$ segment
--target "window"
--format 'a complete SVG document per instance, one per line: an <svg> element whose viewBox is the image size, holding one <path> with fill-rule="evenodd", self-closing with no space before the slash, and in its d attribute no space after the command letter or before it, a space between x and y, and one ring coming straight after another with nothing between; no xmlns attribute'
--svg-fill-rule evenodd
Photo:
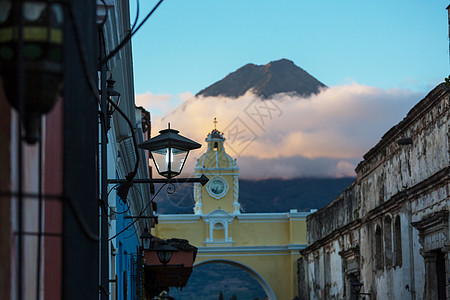
<svg viewBox="0 0 450 300"><path fill-rule="evenodd" d="M213 240L225 240L225 228L223 224L221 223L215 223L213 227Z"/></svg>
<svg viewBox="0 0 450 300"><path fill-rule="evenodd" d="M326 295L329 295L330 294L331 284L331 271L330 254L329 250L326 250L324 254L324 271L325 287L325 291Z"/></svg>
<svg viewBox="0 0 450 300"><path fill-rule="evenodd" d="M394 228L394 241L395 261L395 266L402 266L402 254L401 235L401 229L400 216L395 217Z"/></svg>
<svg viewBox="0 0 450 300"><path fill-rule="evenodd" d="M314 279L313 281L314 285L314 289L319 290L320 290L320 279L319 262L319 254L315 255L314 264Z"/></svg>
<svg viewBox="0 0 450 300"><path fill-rule="evenodd" d="M386 216L384 220L384 233L385 259L385 263L386 267L392 267L393 265L393 261L392 240L392 220L390 216Z"/></svg>
<svg viewBox="0 0 450 300"><path fill-rule="evenodd" d="M382 242L382 236L381 227L378 225L377 224L375 231L375 264L376 270L382 270L383 268L383 261Z"/></svg>

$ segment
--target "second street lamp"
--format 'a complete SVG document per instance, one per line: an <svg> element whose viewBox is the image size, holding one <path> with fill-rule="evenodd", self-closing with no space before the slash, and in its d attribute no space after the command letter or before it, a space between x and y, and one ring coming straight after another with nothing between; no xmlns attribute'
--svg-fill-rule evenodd
<svg viewBox="0 0 450 300"><path fill-rule="evenodd" d="M140 237L142 241L142 248L145 250L150 250L151 244L151 240L152 236L149 232L148 227L146 226L143 233Z"/></svg>

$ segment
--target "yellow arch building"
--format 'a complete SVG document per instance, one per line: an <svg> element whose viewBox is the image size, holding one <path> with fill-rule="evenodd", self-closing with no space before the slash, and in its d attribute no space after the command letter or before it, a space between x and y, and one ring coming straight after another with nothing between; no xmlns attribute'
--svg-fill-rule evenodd
<svg viewBox="0 0 450 300"><path fill-rule="evenodd" d="M189 240L189 243L198 247L198 251L195 266L210 263L227 263L241 268L249 273L261 284L269 299L289 300L294 298L298 295L297 260L300 256L299 251L306 247L306 217L309 213L292 210L286 213L241 213L239 201L239 168L235 160L230 157L225 151L224 146L225 139L222 133L214 129L207 137L208 149L198 160L195 170L195 176L200 177L203 173L209 178L209 182L203 187L196 182L194 189L195 206L193 214L165 214L159 215L159 222L153 230L154 235L163 238L181 238Z"/></svg>

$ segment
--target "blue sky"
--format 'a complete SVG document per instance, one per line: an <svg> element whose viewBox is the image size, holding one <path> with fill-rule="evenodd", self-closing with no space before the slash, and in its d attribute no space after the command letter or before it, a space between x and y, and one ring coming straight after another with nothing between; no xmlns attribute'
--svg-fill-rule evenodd
<svg viewBox="0 0 450 300"><path fill-rule="evenodd" d="M338 1L272 0L221 0L165 0L156 12L133 38L133 51L136 104L151 111L153 133L165 128L169 122L184 135L201 143L213 127L213 119L218 118L218 130L225 132L227 153L236 158L241 169L241 178L341 177L355 175L354 169L365 153L377 143L386 131L403 119L409 110L449 74L449 54L447 1L437 0L342 0ZM252 94L247 94L236 100L223 97L194 98L194 94L248 63L261 65L282 58L290 59L330 88L307 98L280 94L269 101L262 101ZM264 121L265 127L258 126L247 112L268 102L276 108L277 113ZM229 128L235 128L236 120L253 134L249 139L252 143L243 147L235 147ZM197 157L204 152L204 147L191 155L183 171L191 175ZM141 1L141 18L156 4L157 0Z"/></svg>
<svg viewBox="0 0 450 300"><path fill-rule="evenodd" d="M229 0L225 1L209 0L165 0L155 13L133 38L133 43L135 90L137 94L147 93L176 95L188 91L194 93L221 79L229 73L248 63L263 64L282 58L288 58L328 86L344 85L350 82L383 88L401 88L425 93L449 74L447 1L437 0L386 1L382 0L303 1L299 0ZM141 19L158 1L140 0ZM135 2L132 0L132 20L135 13Z"/></svg>

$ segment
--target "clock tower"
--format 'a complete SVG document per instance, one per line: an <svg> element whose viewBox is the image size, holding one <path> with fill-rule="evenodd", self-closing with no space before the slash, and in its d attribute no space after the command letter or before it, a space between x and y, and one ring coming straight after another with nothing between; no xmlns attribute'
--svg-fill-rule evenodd
<svg viewBox="0 0 450 300"><path fill-rule="evenodd" d="M239 189L238 174L239 176L239 168L235 160L225 152L224 144L225 140L224 135L215 128L207 135L206 141L208 146L206 153L202 154L198 160L194 172L195 176L199 177L204 173L209 179L208 183L203 188L200 184L196 183L194 189L194 196L195 202L194 213L198 215L205 215L209 214L213 211L218 210L224 211L232 215L240 214L240 205L238 201Z"/></svg>

